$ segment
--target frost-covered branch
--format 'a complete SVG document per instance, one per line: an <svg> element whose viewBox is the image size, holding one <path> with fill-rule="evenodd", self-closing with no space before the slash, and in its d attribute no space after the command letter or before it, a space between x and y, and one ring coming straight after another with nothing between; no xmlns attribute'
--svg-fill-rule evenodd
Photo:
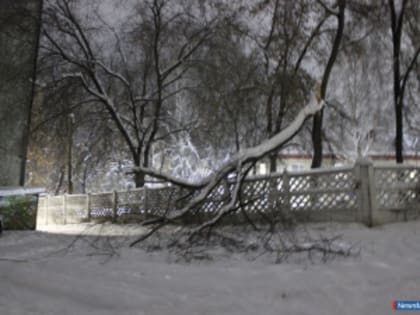
<svg viewBox="0 0 420 315"><path fill-rule="evenodd" d="M314 94L309 102L297 115L290 125L277 134L256 146L242 150L236 154L233 158L218 170L215 174L222 172L229 172L235 169L238 164L249 162L253 160L257 160L276 150L291 139L301 128L306 119L316 113L323 108L324 104L323 100L318 101L316 95ZM184 183L188 186L195 187L201 187L208 184L211 180L208 178L199 183L192 183L184 180L173 178L175 177L150 169L136 167L131 170L134 172L138 171L147 172L149 176L154 176L158 178L167 180L175 184L178 181Z"/></svg>
<svg viewBox="0 0 420 315"><path fill-rule="evenodd" d="M196 189L198 192L195 196L191 198L187 205L181 209L170 212L165 216L145 221L144 224L151 225L158 224L162 226L166 223L169 223L181 218L204 201L208 197L211 192L222 180L227 179L230 174L236 174L236 178L241 178L236 182L235 187L231 193L228 204L224 205L216 214L216 222L225 214L236 204L240 188L243 178L243 169L253 165L257 160L278 149L286 143L299 132L307 118L313 115L323 108L324 101L318 99L314 92L310 101L297 115L290 125L276 135L256 146L241 151L229 161L211 175L197 183L190 182L186 180L177 178L152 169L140 168L133 168L133 172L142 172L154 177L165 180L179 186Z"/></svg>
<svg viewBox="0 0 420 315"><path fill-rule="evenodd" d="M148 168L153 162L154 144L168 134L174 134L164 122L166 113L171 105L169 100L189 87L179 86L171 87L184 78L191 65L186 64L214 32L212 28L213 24L197 24L197 28L176 30L169 24L174 23L169 12L169 1L154 1L140 5L144 12L140 28L143 36L154 40L141 42L138 55L131 56L124 51L125 45L115 29L96 13L97 18L116 41L104 43L102 36L109 38L109 34L104 34L102 30L97 30L79 10L79 4L62 0L47 0L45 15L43 50L49 55L49 62L62 62L57 68L57 72L66 73L61 79L75 79L79 81L81 89L90 97L97 98L99 104L105 109L124 141L135 166ZM145 182L144 174L137 172L134 180L137 188L143 186ZM164 41L169 34L179 36L179 41L168 44ZM140 70L140 77L131 70ZM109 44L115 51L109 54ZM175 130L180 129L177 125L170 127ZM115 52L121 56L115 58ZM191 22L186 19L183 23Z"/></svg>

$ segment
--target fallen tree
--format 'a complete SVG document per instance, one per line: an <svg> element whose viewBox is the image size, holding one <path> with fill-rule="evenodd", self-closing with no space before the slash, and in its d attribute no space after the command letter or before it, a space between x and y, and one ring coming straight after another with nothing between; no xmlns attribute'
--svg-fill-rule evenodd
<svg viewBox="0 0 420 315"><path fill-rule="evenodd" d="M189 262L193 260L210 260L221 255L236 253L252 260L264 256L275 263L287 261L291 258L303 259L310 262L326 262L339 256L344 257L359 255L360 249L356 244L348 244L342 241L342 235L327 235L303 224L296 225L294 220L289 220L282 208L275 208L271 216L261 213L266 221L258 221L250 217L243 208L245 204L241 200L242 187L248 173L258 160L279 149L299 132L307 119L323 108L325 102L314 93L309 102L298 114L290 125L275 136L259 145L242 151L212 174L199 182L192 182L151 169L135 168L133 172L138 171L171 183L182 191L188 191L185 205L176 210L171 205L150 219L145 219L142 223L148 228L144 234L134 239L128 235L122 239L106 237L104 241L87 237L82 234L69 245L73 246L79 240L86 240L94 251L93 255L104 255L108 259L118 255L118 249L126 244L131 247L138 245L148 251L168 250L178 260ZM228 184L227 195L220 206L215 207L210 216L204 216L200 223L186 224L177 224L190 214L200 217L201 213L196 211L200 206L224 180ZM232 226L221 223L222 219L232 213L239 211L249 224Z"/></svg>
<svg viewBox="0 0 420 315"><path fill-rule="evenodd" d="M256 227L244 211L241 211L242 206L241 199L241 190L244 180L256 162L274 151L277 151L295 136L301 129L307 119L315 114L323 108L325 102L319 96L319 88L317 87L311 97L307 105L300 111L292 122L283 130L269 139L256 146L242 150L229 161L212 174L199 182L190 182L184 179L180 179L149 168L137 167L132 170L134 172L141 172L148 175L171 183L176 186L183 188L191 192L184 206L179 209L167 209L164 215L145 220L143 224L151 227L148 233L132 242L131 247L143 241L168 224L174 223L190 213L206 200L213 190L224 181L230 182L231 188L226 191L228 195L224 200L223 205L214 211L212 216L197 225L193 225L186 227L188 230L187 237L183 240L188 242L205 230L213 227L225 216L235 211L240 211L251 225Z"/></svg>

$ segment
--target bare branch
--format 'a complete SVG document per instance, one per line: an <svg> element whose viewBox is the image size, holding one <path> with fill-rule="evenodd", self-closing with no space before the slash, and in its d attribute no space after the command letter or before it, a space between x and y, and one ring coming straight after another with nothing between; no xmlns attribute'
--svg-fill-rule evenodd
<svg viewBox="0 0 420 315"><path fill-rule="evenodd" d="M134 172L139 171L144 172L151 176L166 180L175 184L178 184L183 187L201 189L197 195L191 199L187 206L179 210L175 210L164 217L145 221L145 224L159 224L163 222L172 222L182 217L201 203L218 184L231 173L236 170L240 176L242 168L277 149L287 142L300 130L307 118L313 115L323 108L324 104L323 99L318 102L315 92L310 101L298 114L289 126L284 129L278 134L258 145L241 151L231 160L223 166L212 175L204 179L198 183L191 183L150 169L140 168L133 168Z"/></svg>
<svg viewBox="0 0 420 315"><path fill-rule="evenodd" d="M338 16L339 14L339 12L337 11L335 11L327 6L322 0L316 0L317 3L320 4L323 8L328 14Z"/></svg>

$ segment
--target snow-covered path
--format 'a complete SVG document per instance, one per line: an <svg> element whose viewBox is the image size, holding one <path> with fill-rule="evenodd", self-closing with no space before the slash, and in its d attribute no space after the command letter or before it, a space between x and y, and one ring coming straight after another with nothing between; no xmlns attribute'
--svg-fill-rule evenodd
<svg viewBox="0 0 420 315"><path fill-rule="evenodd" d="M157 253L152 255L137 249L121 249L120 255L103 264L103 256L90 256L92 252L82 246L64 253L55 251L66 246L73 238L69 236L32 232L6 232L0 239L0 315L48 314L57 315L72 314L76 315L91 314L154 314L158 315L219 314L253 315L258 314L341 314L393 314L391 304L394 299L420 300L420 221L390 225L370 230L360 225L330 225L323 233L340 231L348 242L362 241L361 257L335 260L326 264L296 264L290 263L275 265L259 261L249 262L234 257L217 262L183 264L167 263L165 255ZM19 261L8 261L3 258L14 259Z"/></svg>

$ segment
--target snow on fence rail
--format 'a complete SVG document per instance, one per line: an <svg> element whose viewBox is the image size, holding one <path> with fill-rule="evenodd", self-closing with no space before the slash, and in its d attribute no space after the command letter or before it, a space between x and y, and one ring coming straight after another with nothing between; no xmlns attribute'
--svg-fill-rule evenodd
<svg viewBox="0 0 420 315"><path fill-rule="evenodd" d="M289 211L311 221L329 221L362 222L370 226L385 223L416 218L420 213L420 167L401 165L387 166L373 165L370 161L360 160L352 167L345 167L313 170L253 177L245 180L242 187L241 201L242 209L249 215L267 214L271 211ZM109 219L116 220L131 217L141 218L147 216L162 215L167 211L181 208L187 200L186 191L175 187L154 188L144 188L125 191L95 194L51 196L40 196L38 206L37 225L62 224L85 222L100 219ZM192 215L210 215L218 210L227 200L228 196L227 192L233 188L233 184L225 182L215 188L204 202L192 211ZM231 215L239 215L238 212Z"/></svg>

